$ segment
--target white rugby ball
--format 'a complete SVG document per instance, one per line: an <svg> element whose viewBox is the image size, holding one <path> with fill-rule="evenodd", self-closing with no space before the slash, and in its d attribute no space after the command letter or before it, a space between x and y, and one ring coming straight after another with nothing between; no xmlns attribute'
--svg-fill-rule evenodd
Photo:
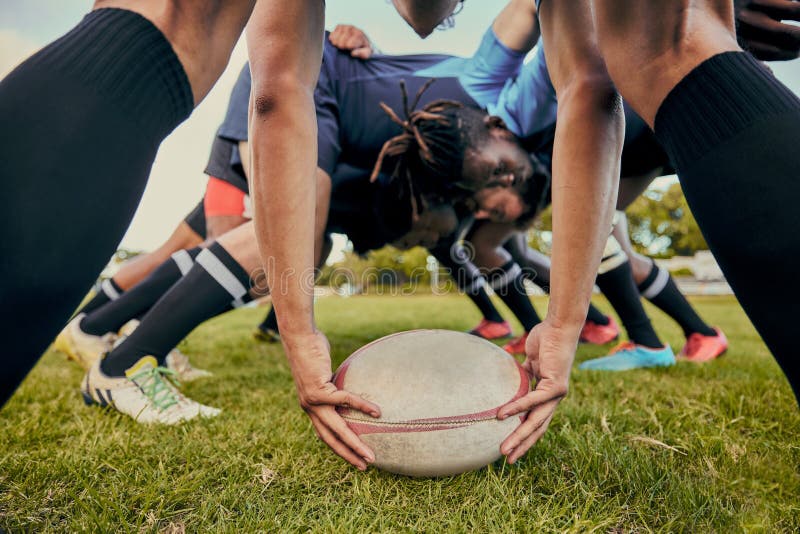
<svg viewBox="0 0 800 534"><path fill-rule="evenodd" d="M376 418L345 407L338 410L349 426L375 453L375 466L394 473L419 477L452 475L480 468L498 459L501 442L520 424L521 417L511 417L501 422L495 417L500 407L528 393L530 384L527 374L514 358L492 343L470 334L445 330L414 330L386 336L359 349L341 364L334 377L336 386L359 395L381 407L382 417Z"/></svg>

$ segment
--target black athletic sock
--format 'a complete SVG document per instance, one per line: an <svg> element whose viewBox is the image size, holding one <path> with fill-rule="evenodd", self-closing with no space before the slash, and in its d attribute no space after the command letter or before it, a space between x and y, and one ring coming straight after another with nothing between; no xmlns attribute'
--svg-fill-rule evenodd
<svg viewBox="0 0 800 534"><path fill-rule="evenodd" d="M132 319L139 318L145 314L169 289L176 282L191 269L195 258L202 249L197 247L190 250L179 250L153 271L150 275L119 298L90 313L81 321L80 328L84 333L100 336L110 332L116 332L126 323Z"/></svg>
<svg viewBox="0 0 800 534"><path fill-rule="evenodd" d="M590 302L587 316L587 320L600 325L608 325L610 322L610 318L604 314L591 303Z"/></svg>
<svg viewBox="0 0 800 534"><path fill-rule="evenodd" d="M672 318L680 325L686 337L694 333L699 333L705 336L713 336L717 333L701 319L680 291L668 271L660 268L653 262L651 270L647 277L638 287L642 296L646 298Z"/></svg>
<svg viewBox="0 0 800 534"><path fill-rule="evenodd" d="M201 251L190 271L163 296L143 318L138 328L106 357L101 364L102 371L111 376L123 376L126 370L144 356L149 355L154 356L162 366L168 353L197 326L229 308L232 301L241 302L247 295L250 282L248 274L216 241L207 249Z"/></svg>
<svg viewBox="0 0 800 534"><path fill-rule="evenodd" d="M535 325L539 324L541 320L532 304L525 287L523 274L521 269L515 261L511 260L498 269L490 271L487 276L490 285L521 323L526 332L530 331Z"/></svg>
<svg viewBox="0 0 800 534"><path fill-rule="evenodd" d="M480 286L465 291L465 293L481 312L483 319L493 322L504 322L505 320L492 302L490 297L482 283Z"/></svg>
<svg viewBox="0 0 800 534"><path fill-rule="evenodd" d="M154 24L135 12L118 9L98 9L88 14L73 30L29 58L0 81L0 122L4 132L0 155L3 168L0 183L0 197L10 209L0 211L0 228L3 253L0 257L0 301L7 312L0 323L0 337L5 341L0 362L0 406L6 401L74 311L118 245L134 214L161 141L192 112L193 97L187 76L169 42Z"/></svg>
<svg viewBox="0 0 800 534"><path fill-rule="evenodd" d="M709 246L741 304L785 373L800 401L800 360L797 356L796 319L800 294L800 285L793 283L800 258L800 212L796 205L800 194L800 151L796 148L800 134L800 100L749 54L730 52L709 58L686 76L669 94L658 111L655 122L655 134L676 165L685 196Z"/></svg>
<svg viewBox="0 0 800 534"><path fill-rule="evenodd" d="M99 289L92 299L77 312L77 314L84 313L89 313L112 301L117 299L125 292L116 283L112 277L103 281L100 285Z"/></svg>
<svg viewBox="0 0 800 534"><path fill-rule="evenodd" d="M431 254L446 268L459 289L466 294L479 309L484 319L494 322L504 322L503 318L492 302L484 286L486 281L477 268L472 264L468 255L462 246L457 245L444 244L430 250Z"/></svg>
<svg viewBox="0 0 800 534"><path fill-rule="evenodd" d="M627 259L622 264L608 271L597 276L597 285L609 301L619 316L630 340L637 344L652 348L660 348L664 346L658 337L643 307L640 296L633 279L630 263Z"/></svg>
<svg viewBox="0 0 800 534"><path fill-rule="evenodd" d="M272 330L279 333L277 321L277 317L275 312L274 307L271 307L266 317L258 327L261 331Z"/></svg>

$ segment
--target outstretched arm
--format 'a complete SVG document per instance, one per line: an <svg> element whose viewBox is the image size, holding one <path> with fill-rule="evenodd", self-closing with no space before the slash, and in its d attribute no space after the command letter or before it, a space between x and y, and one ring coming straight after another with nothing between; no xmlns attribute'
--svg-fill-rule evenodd
<svg viewBox="0 0 800 534"><path fill-rule="evenodd" d="M347 392L338 390L331 381L331 365L327 340L315 327L313 315L315 178L317 159L316 117L313 94L320 68L324 20L324 2L320 0L259 0L247 27L247 38L252 78L250 125L251 177L257 239L277 315L282 337L301 405L311 419L318 436L347 461L361 469L374 459L373 453L348 427L335 410L335 405L346 405L373 415L380 414L377 406Z"/></svg>
<svg viewBox="0 0 800 534"><path fill-rule="evenodd" d="M624 119L621 100L614 89L598 51L590 4L587 0L544 0L540 12L547 61L558 97L558 116L553 161L553 241L551 298L546 319L534 328L528 338L526 367L536 380L536 386L530 394L502 408L497 417L504 418L530 409L526 419L500 447L512 463L522 456L545 432L559 402L567 393L570 372L580 332L584 322L601 254L610 230L619 176L619 164L624 134Z"/></svg>

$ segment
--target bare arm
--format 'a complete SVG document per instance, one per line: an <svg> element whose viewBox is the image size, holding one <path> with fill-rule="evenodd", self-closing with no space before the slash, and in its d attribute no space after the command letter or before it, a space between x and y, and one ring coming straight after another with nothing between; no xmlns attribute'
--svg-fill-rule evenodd
<svg viewBox="0 0 800 534"><path fill-rule="evenodd" d="M523 455L544 433L560 400L566 395L571 367L580 331L585 320L592 288L603 248L610 230L619 176L619 164L624 133L624 119L621 102L611 82L597 48L589 0L572 0L568 2L547 1L542 5L540 15L547 59L559 104L553 163L553 241L551 298L546 319L528 336L526 367L537 380L534 392L501 409L498 415L502 418L530 409L527 419L500 447L511 463Z"/></svg>
<svg viewBox="0 0 800 534"><path fill-rule="evenodd" d="M524 52L531 50L537 42L540 36L540 31L535 4L534 0L511 0L495 19L492 26L493 31L502 44L513 50Z"/></svg>
<svg viewBox="0 0 800 534"><path fill-rule="evenodd" d="M335 411L335 405L345 404L370 414L379 415L378 407L357 396L338 390L331 381L331 364L327 339L316 329L313 318L315 180L317 154L316 121L313 93L320 68L324 20L324 2L320 0L259 0L248 25L247 38L252 78L249 129L251 180L255 214L254 221L257 239L278 319L284 345L302 407L310 417L317 433L335 452L360 469L375 458L373 454Z"/></svg>

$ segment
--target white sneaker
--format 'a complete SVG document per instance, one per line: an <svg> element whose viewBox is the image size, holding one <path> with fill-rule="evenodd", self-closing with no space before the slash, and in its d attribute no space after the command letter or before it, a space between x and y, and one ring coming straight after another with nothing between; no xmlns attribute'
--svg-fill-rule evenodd
<svg viewBox="0 0 800 534"><path fill-rule="evenodd" d="M75 361L87 370L103 355L111 350L117 337L115 333L108 333L102 336L97 336L85 333L80 328L80 324L86 314L81 313L70 321L57 337L54 343L55 348L67 355L68 359Z"/></svg>
<svg viewBox="0 0 800 534"><path fill-rule="evenodd" d="M166 356L166 365L168 369L176 372L180 382L190 382L202 378L212 376L211 372L201 369L192 367L188 357L182 353L178 349L174 349ZM132 319L125 324L118 332L119 337L114 346L115 347L122 342L139 326L140 322L138 319Z"/></svg>
<svg viewBox="0 0 800 534"><path fill-rule="evenodd" d="M168 369L176 372L178 377L181 382L188 382L214 375L209 371L193 367L188 357L177 349L173 349L166 357L166 364Z"/></svg>
<svg viewBox="0 0 800 534"><path fill-rule="evenodd" d="M126 371L126 377L110 377L104 374L100 368L101 359L94 362L82 381L81 389L85 402L90 405L110 406L140 423L158 423L172 425L198 417L214 417L220 413L219 409L204 405L190 399L181 394L172 382L175 372L157 365L156 358L146 355Z"/></svg>

